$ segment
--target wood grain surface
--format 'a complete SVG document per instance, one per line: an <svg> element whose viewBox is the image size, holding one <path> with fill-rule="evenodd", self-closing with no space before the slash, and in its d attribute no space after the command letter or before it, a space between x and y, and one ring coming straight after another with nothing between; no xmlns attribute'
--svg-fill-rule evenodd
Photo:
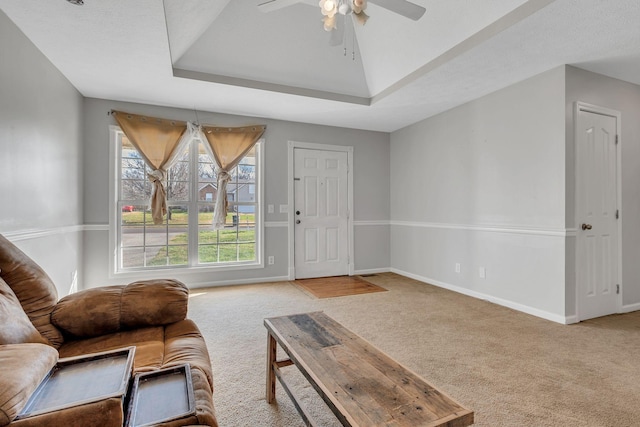
<svg viewBox="0 0 640 427"><path fill-rule="evenodd" d="M265 325L269 332L269 342L278 343L339 419L346 426L436 426L459 427L472 425L474 418L473 412L465 408L441 391L323 313L317 312L265 319ZM275 376L280 377L279 368L283 364L275 361L275 351L270 347L267 364L268 374L267 391L273 398L275 387ZM291 398L295 400L295 396L287 390Z"/></svg>

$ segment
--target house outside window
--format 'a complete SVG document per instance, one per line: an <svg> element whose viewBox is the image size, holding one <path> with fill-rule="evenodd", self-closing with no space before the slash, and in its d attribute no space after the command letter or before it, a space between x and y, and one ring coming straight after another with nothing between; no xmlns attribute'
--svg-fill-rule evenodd
<svg viewBox="0 0 640 427"><path fill-rule="evenodd" d="M261 265L261 250L262 222L259 196L262 183L260 177L262 141L258 142L233 170L227 187L228 211L224 228L214 231L212 222L217 190L216 162L206 153L201 141L193 138L175 163L167 172L166 188L167 198L167 212L161 225L154 225L149 204L152 188L148 175L151 171L145 164L139 153L119 128L113 126L112 135L116 149L115 192L114 199L117 205L111 230L114 235L115 271L120 273L168 268L243 268ZM247 190L251 187L255 189L253 194Z"/></svg>

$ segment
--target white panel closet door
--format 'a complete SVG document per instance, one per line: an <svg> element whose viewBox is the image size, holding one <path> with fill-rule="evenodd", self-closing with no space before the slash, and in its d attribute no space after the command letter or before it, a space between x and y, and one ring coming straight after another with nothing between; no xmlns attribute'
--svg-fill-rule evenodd
<svg viewBox="0 0 640 427"><path fill-rule="evenodd" d="M618 261L617 186L617 149L616 145L617 117L584 111L579 111L578 115L576 147L577 163L577 212L579 221L578 226L577 253L578 305L579 319L584 320L618 312Z"/></svg>

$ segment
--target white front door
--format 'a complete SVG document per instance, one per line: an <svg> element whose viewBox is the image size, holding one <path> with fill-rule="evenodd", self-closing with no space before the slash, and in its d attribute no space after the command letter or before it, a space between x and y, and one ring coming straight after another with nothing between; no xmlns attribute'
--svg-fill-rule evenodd
<svg viewBox="0 0 640 427"><path fill-rule="evenodd" d="M349 274L348 229L348 157L347 152L294 148L294 188L295 278L323 277L345 275Z"/></svg>
<svg viewBox="0 0 640 427"><path fill-rule="evenodd" d="M576 185L577 197L577 273L578 311L579 321L619 312L619 274L618 259L619 255L618 230L618 180L617 117L610 115L593 112L579 107L577 121L576 155L577 159L577 181Z"/></svg>

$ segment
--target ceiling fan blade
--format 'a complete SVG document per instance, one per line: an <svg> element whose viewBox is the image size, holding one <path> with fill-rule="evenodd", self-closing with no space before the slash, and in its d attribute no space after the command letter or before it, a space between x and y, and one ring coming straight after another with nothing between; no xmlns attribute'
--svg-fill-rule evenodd
<svg viewBox="0 0 640 427"><path fill-rule="evenodd" d="M346 23L345 20L345 16L341 15L337 15L336 28L330 32L330 40L329 42L330 46L338 46L344 44L345 28Z"/></svg>
<svg viewBox="0 0 640 427"><path fill-rule="evenodd" d="M422 17L426 11L424 7L417 5L406 0L369 0L369 2L375 4L388 10L416 21Z"/></svg>
<svg viewBox="0 0 640 427"><path fill-rule="evenodd" d="M266 13L275 11L292 5L300 2L300 0L266 0L259 4L258 3L258 7L262 12Z"/></svg>

